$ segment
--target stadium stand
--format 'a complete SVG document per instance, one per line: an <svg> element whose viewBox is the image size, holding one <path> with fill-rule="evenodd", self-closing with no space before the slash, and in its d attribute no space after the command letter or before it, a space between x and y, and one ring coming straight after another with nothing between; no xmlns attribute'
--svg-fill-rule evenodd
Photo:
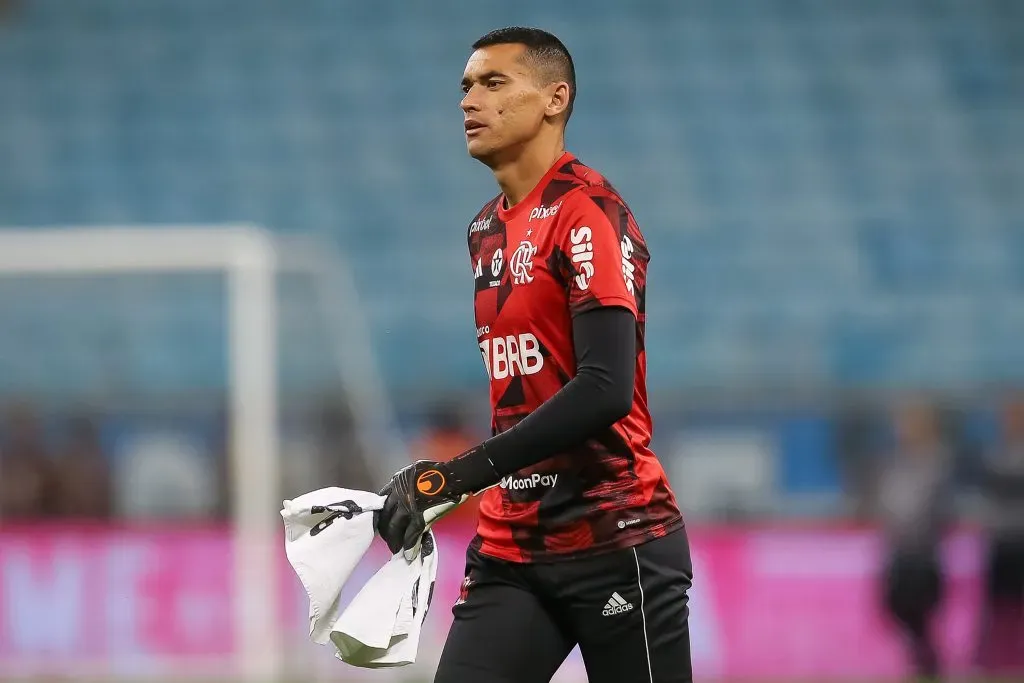
<svg viewBox="0 0 1024 683"><path fill-rule="evenodd" d="M603 0L577 4L522 0L512 10L486 0L487 16L547 26L562 36L578 58L580 91L569 147L608 175L629 199L652 245L649 346L653 390L802 383L811 386L949 386L1024 378L1024 102L1021 4L1008 0L828 3L777 1L686 4L663 0L630 7ZM455 0L408 4L385 17L360 3L168 0L71 2L25 2L0 28L0 226L252 221L285 234L313 234L337 246L350 260L389 384L398 390L442 379L452 386L479 381L481 371L473 341L464 228L475 210L495 192L487 172L464 155L457 81L472 40L490 28ZM145 299L151 309L131 333L110 340L109 308L90 307L104 283L51 297L74 334L55 334L43 323L47 289L26 301L15 282L0 282L0 311L12 334L0 335L0 390L44 392L94 384L104 373L106 353L131 359L133 391L195 390L223 380L223 339L210 332L196 340L190 331L220 314L216 282L190 282L189 305L152 306L168 287L153 283L149 292L121 291L117 312ZM308 358L311 320L286 319L285 378L299 386L314 386L321 373ZM184 363L161 349L185 336L196 351ZM62 365L31 361L60 355Z"/></svg>

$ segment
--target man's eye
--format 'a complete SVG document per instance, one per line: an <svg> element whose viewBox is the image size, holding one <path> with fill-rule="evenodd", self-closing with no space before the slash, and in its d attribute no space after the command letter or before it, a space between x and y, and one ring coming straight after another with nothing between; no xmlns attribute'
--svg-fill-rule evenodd
<svg viewBox="0 0 1024 683"><path fill-rule="evenodd" d="M499 87L501 84L501 82L497 80L489 80L487 84L488 88L493 89Z"/></svg>

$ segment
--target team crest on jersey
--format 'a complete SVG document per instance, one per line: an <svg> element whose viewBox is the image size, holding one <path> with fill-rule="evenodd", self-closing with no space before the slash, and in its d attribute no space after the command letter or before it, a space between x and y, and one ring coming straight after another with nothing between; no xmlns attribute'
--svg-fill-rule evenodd
<svg viewBox="0 0 1024 683"><path fill-rule="evenodd" d="M532 259L537 252L537 247L528 240L523 240L512 255L509 261L509 268L512 275L514 284L522 285L533 281L532 269L533 265Z"/></svg>

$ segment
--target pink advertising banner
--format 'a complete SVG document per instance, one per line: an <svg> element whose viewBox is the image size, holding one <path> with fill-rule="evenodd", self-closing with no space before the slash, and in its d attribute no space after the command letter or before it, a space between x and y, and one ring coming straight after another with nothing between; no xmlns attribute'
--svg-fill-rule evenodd
<svg viewBox="0 0 1024 683"><path fill-rule="evenodd" d="M218 655L230 653L233 645L231 617L231 547L227 533L222 530L117 530L40 527L0 531L0 659L41 658L53 663L80 659Z"/></svg>
<svg viewBox="0 0 1024 683"><path fill-rule="evenodd" d="M0 671L40 667L54 671L73 671L82 660L107 662L111 668L173 666L177 660L220 659L230 662L234 651L231 538L224 528L96 528L28 526L0 530ZM694 667L699 678L895 678L906 669L900 639L880 609L878 575L883 549L875 531L859 529L759 529L695 527L689 530L696 578L691 595L691 626ZM946 544L947 596L939 626L944 658L952 670L966 670L974 643L979 604L979 539L967 531L953 535ZM463 527L443 528L439 530L441 564L423 647L424 659L435 657L449 625L462 574L464 549L472 530ZM278 583L282 628L289 642L305 642L307 631L305 595L284 559L282 550ZM345 591L350 597L386 558L386 549L378 541Z"/></svg>

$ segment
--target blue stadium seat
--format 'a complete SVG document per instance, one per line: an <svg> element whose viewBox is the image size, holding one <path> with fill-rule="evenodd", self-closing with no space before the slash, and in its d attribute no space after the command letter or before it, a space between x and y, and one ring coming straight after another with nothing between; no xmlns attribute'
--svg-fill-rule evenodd
<svg viewBox="0 0 1024 683"><path fill-rule="evenodd" d="M631 202L654 250L650 295L651 382L655 391L782 381L879 385L1021 378L1024 277L1024 92L1012 82L1024 63L1020 3L955 0L940 3L670 2L627 4L594 0L583 18L566 5L524 0L514 14L561 33L577 57L581 90L568 146L606 173ZM0 30L0 225L253 221L281 233L314 235L343 250L355 271L381 364L393 388L478 383L465 257L465 224L495 190L485 170L465 156L459 123L457 81L472 38L512 17L499 2L478 2L470 14L456 0L441 0L397 14L332 0L285 4L264 0L39 2L23 4ZM24 292L0 285L0 315L13 334L0 335L0 358L36 358L38 368L3 362L0 388L59 392L104 381L106 337L121 319L98 303L75 301L62 311L24 301ZM226 374L219 306L151 290L174 304L152 310L119 342L132 384L154 392L220 386ZM326 335L297 293L282 305L282 380L295 388L312 387L334 366ZM52 339L55 315L77 342ZM43 360L60 351L64 366ZM174 352L186 342L195 353Z"/></svg>

